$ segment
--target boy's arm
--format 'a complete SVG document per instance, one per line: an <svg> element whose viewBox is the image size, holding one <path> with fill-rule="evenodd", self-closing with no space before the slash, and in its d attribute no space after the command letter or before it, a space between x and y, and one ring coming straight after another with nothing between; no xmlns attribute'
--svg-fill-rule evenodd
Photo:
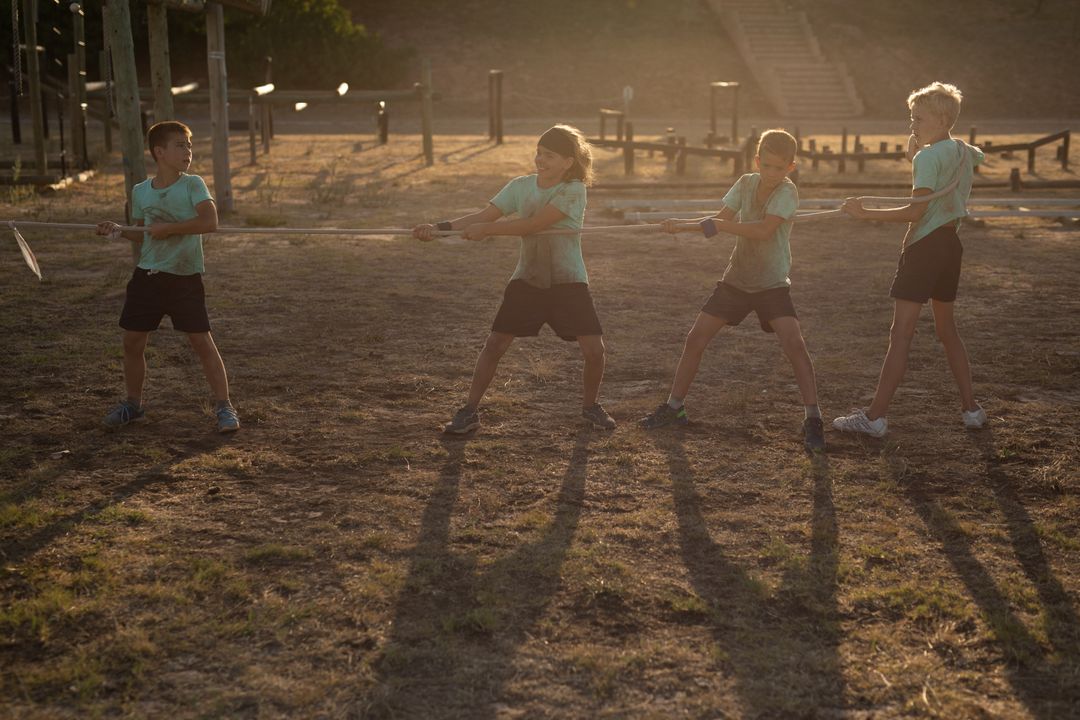
<svg viewBox="0 0 1080 720"><path fill-rule="evenodd" d="M165 222L156 222L147 227L147 232L153 237L159 240L178 235L187 235L211 233L216 231L218 226L218 217L215 203L211 198L198 203L195 207L196 217L184 221L171 223Z"/></svg>
<svg viewBox="0 0 1080 720"><path fill-rule="evenodd" d="M476 222L465 228L465 238L472 240L480 240L492 235L502 235L521 236L533 234L545 230L566 217L566 214L553 205L549 203L529 218L522 218L510 221L496 222Z"/></svg>
<svg viewBox="0 0 1080 720"><path fill-rule="evenodd" d="M443 230L463 230L475 224L494 222L504 215L495 204L490 203L482 210L442 223L448 223L449 227L443 224ZM426 223L418 225L413 228L413 237L422 240L431 240L440 229L437 224Z"/></svg>
<svg viewBox="0 0 1080 720"><path fill-rule="evenodd" d="M661 231L673 234L679 233L700 232L702 231L701 223L711 219L716 220L728 221L733 220L738 212L734 209L725 205L722 210L714 215L691 220L671 219L664 220L660 223Z"/></svg>
<svg viewBox="0 0 1080 720"><path fill-rule="evenodd" d="M912 203L904 207L885 209L869 209L863 207L861 198L847 198L841 208L844 212L858 219L888 222L898 222L907 223L918 222L924 216L929 203L925 202ZM912 190L912 197L918 197L933 194L932 188L919 187Z"/></svg>
<svg viewBox="0 0 1080 720"><path fill-rule="evenodd" d="M96 234L114 239L124 238L132 242L141 242L144 238L144 233L139 231L120 231L115 238L111 237L121 226L113 221L104 221L97 224ZM133 221L133 225L140 226L144 226L144 220L140 218Z"/></svg>

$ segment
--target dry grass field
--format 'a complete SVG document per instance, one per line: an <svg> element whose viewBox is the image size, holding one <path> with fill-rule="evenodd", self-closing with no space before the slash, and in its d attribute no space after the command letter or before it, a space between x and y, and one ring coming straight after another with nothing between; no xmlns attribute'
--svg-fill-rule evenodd
<svg viewBox="0 0 1080 720"><path fill-rule="evenodd" d="M532 718L541 717L722 718L1080 718L1080 300L1080 230L1053 220L991 220L964 228L965 268L957 311L990 427L975 433L962 429L957 396L927 310L883 441L827 435L829 452L811 462L800 445L801 408L792 374L775 340L749 321L714 340L688 402L691 426L645 434L633 422L665 397L685 333L724 266L733 241L641 234L586 236L586 259L609 350L602 400L621 425L611 434L587 429L579 421L580 353L547 331L510 349L483 408L484 427L472 437L448 439L438 429L463 399L474 361L516 259L516 240L416 242L409 239L215 236L206 240L208 304L244 428L232 438L215 435L206 384L184 339L166 327L150 341L146 424L104 432L99 419L121 392L118 316L131 263L128 245L74 234L26 232L46 275L40 285L22 265L9 238L0 249L0 421L0 715L13 718ZM415 135L374 147L369 136L284 136L257 166L246 166L246 147L234 137L235 213L222 224L384 227L441 219L478 207L515 174L529 172L534 136L516 136L497 148L474 136L439 136L435 168L424 168ZM903 229L831 219L795 227L793 289L828 419L868 401L886 345L891 306L887 294ZM116 161L90 181L39 197L0 188L0 217L82 222L122 216L122 183ZM622 180L620 156L597 150L601 180ZM613 224L599 189L591 194L589 224ZM640 158L639 175L653 180L671 176L663 160ZM196 139L196 172L211 177L206 137ZM869 179L904 181L900 163L867 172ZM690 179L717 180L726 172L691 162ZM1010 162L996 158L983 176L1007 178ZM1048 147L1039 167L1060 178Z"/></svg>

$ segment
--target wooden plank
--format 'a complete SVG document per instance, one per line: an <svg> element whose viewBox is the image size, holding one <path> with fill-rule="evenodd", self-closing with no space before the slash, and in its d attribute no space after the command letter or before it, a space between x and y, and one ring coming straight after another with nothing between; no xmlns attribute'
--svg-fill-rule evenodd
<svg viewBox="0 0 1080 720"><path fill-rule="evenodd" d="M233 206L229 160L229 148L228 91L225 50L225 34L223 6L215 1L209 5L206 16L207 30L207 51L209 78L214 188L215 201L219 212L224 215L232 212Z"/></svg>

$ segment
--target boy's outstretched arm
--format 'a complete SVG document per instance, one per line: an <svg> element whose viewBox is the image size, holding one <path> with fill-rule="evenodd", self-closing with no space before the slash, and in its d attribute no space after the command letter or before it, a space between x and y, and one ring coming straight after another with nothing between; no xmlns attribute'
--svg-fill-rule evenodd
<svg viewBox="0 0 1080 720"><path fill-rule="evenodd" d="M112 237L113 235L121 226L117 223L110 221L103 221L97 224L96 234L100 236ZM123 231L118 234L118 238L121 237L132 242L141 242L143 239L143 232L139 231ZM143 226L145 222L141 219L136 219L133 224L137 226Z"/></svg>
<svg viewBox="0 0 1080 720"><path fill-rule="evenodd" d="M905 223L918 222L924 215L928 206L927 202L912 203L899 208L881 209L869 209L863 207L861 198L847 198L840 209L852 217L857 219L890 222L901 222ZM929 188L915 188L912 192L912 197L918 197L932 194L933 190Z"/></svg>
<svg viewBox="0 0 1080 720"><path fill-rule="evenodd" d="M520 236L533 234L545 230L566 217L565 213L548 203L531 217L501 222L477 222L465 228L464 236L470 240L480 240L493 235L503 235Z"/></svg>
<svg viewBox="0 0 1080 720"><path fill-rule="evenodd" d="M489 203L483 210L449 221L450 230L462 230L478 223L487 223L495 221L502 217L502 212L493 204ZM433 239L439 229L435 223L425 223L414 226L413 233L414 238L426 241Z"/></svg>
<svg viewBox="0 0 1080 720"><path fill-rule="evenodd" d="M192 235L216 232L218 225L218 218L216 206L213 200L209 199L196 204L195 209L197 214L195 218L179 222L155 222L147 227L147 232L154 238L159 240L178 235Z"/></svg>
<svg viewBox="0 0 1080 720"><path fill-rule="evenodd" d="M673 219L666 219L660 223L662 232L666 232L672 234L688 232L702 232L701 223L707 220L733 220L737 213L734 209L724 206L722 210L714 215L696 219L689 220Z"/></svg>

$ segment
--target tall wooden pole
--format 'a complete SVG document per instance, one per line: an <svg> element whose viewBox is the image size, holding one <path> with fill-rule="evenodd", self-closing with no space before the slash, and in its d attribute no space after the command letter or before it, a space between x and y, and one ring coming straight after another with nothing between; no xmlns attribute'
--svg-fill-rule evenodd
<svg viewBox="0 0 1080 720"><path fill-rule="evenodd" d="M223 8L220 3L214 2L207 5L207 50L209 77L214 187L215 200L218 210L223 214L231 212L233 207L229 161L228 126L228 95L225 53L225 37Z"/></svg>
<svg viewBox="0 0 1080 720"><path fill-rule="evenodd" d="M421 61L421 84L420 88L422 121L423 151L426 166L432 166L434 162L433 139L431 62L429 58L425 57Z"/></svg>
<svg viewBox="0 0 1080 720"><path fill-rule="evenodd" d="M37 50L37 35L36 31L37 9L36 0L22 0L22 8L26 49L29 92L32 114L32 129L34 141L34 155L37 174L44 176L48 173L44 131L44 120L40 79L40 65Z"/></svg>
<svg viewBox="0 0 1080 720"><path fill-rule="evenodd" d="M167 11L164 4L157 2L147 2L147 19L149 35L150 64L152 84L154 95L154 108L155 122L175 119L171 87L172 83L170 64Z"/></svg>
<svg viewBox="0 0 1080 720"><path fill-rule="evenodd" d="M75 70L74 76L75 82L75 115L73 119L75 123L72 127L73 147L76 153L76 157L80 165L86 165L88 160L88 153L86 124L84 120L87 99L86 86L86 60L85 19L82 4L72 2L69 8L73 16L73 31Z"/></svg>
<svg viewBox="0 0 1080 720"><path fill-rule="evenodd" d="M120 129L120 145L122 154L125 183L125 199L129 203L134 185L146 179L143 136L141 124L139 93L133 41L131 31L131 18L129 0L108 0L104 14L113 64L115 102ZM141 242L133 244L133 254L137 262L141 247Z"/></svg>

